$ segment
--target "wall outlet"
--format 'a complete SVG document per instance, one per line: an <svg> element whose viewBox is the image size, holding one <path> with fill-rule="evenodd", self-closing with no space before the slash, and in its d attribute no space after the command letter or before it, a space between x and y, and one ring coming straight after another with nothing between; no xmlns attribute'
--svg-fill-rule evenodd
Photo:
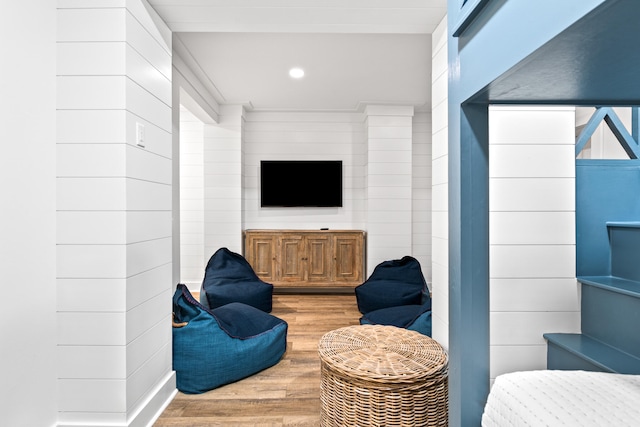
<svg viewBox="0 0 640 427"><path fill-rule="evenodd" d="M144 124L140 123L136 123L136 144L140 147L144 148L145 146L145 129Z"/></svg>

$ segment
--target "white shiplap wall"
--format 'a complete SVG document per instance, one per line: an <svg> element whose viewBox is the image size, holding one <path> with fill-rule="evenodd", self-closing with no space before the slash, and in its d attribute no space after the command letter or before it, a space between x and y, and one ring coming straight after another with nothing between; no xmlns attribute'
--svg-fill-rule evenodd
<svg viewBox="0 0 640 427"><path fill-rule="evenodd" d="M186 109L181 107L180 120L180 266L181 271L180 282L185 284L193 291L198 291L203 278L205 264L204 243L205 234L204 223L204 123Z"/></svg>
<svg viewBox="0 0 640 427"><path fill-rule="evenodd" d="M204 130L204 206L205 210L204 221L204 248L205 264L214 252L221 247L226 247L233 252L242 253L242 198L243 145L242 140L244 116L244 108L240 106L227 106L220 107L219 121L217 125L206 124Z"/></svg>
<svg viewBox="0 0 640 427"><path fill-rule="evenodd" d="M146 425L175 390L171 361L170 301L172 288L171 241L172 120L171 115L171 33L143 0L119 1L104 8L104 2L58 0L57 197L57 268L59 425ZM145 128L144 149L136 145L136 126L139 122Z"/></svg>
<svg viewBox="0 0 640 427"><path fill-rule="evenodd" d="M430 288L432 283L431 247L432 225L431 213L432 199L432 132L431 113L414 113L412 129L412 254L420 262L424 276Z"/></svg>
<svg viewBox="0 0 640 427"><path fill-rule="evenodd" d="M325 112L251 112L246 115L243 147L244 153L244 229L266 228L271 229L318 229L325 227L332 229L366 229L366 207L364 201L364 190L365 182L364 165L366 153L362 115L357 113ZM344 177L343 188L344 207L338 208L260 208L259 183L259 166L261 160L320 160L342 160Z"/></svg>
<svg viewBox="0 0 640 427"><path fill-rule="evenodd" d="M411 254L421 261L426 276L430 281L431 165L431 133L430 114L424 113L411 117L412 107L403 107L402 124L398 122L398 107L386 107L394 113L388 126L377 126L378 137L369 148L364 113L351 112L273 112L261 111L247 112L240 106L222 106L219 125L204 124L204 224L205 228L204 263L217 248L224 246L242 253L242 231L246 229L317 229L325 227L333 229L363 229L379 241L388 235L397 238L386 246L394 251L386 253L386 259ZM344 206L340 208L259 208L259 160L320 159L342 160L344 177ZM404 182L394 181L392 193L406 195L403 206L395 202L369 206L367 162L370 151L380 154L378 182L386 172L392 180L400 176ZM398 173L390 173L388 168L399 163L395 160L400 155L404 156ZM370 272L380 259L370 257L367 264ZM183 190L193 196L192 189L199 184L187 180L189 187ZM372 215L379 220L372 231L369 221ZM402 133L400 144L397 137L388 133L399 129ZM187 270L183 268L183 281L189 282ZM194 252L196 248L183 245L184 251ZM389 143L385 150L381 149L381 141ZM183 222L185 227L192 227L193 223ZM405 228L398 234L399 223ZM196 282L203 280L201 271ZM398 241L405 245L398 249ZM378 190L386 186L377 184ZM203 262L193 259L194 263Z"/></svg>
<svg viewBox="0 0 640 427"><path fill-rule="evenodd" d="M445 16L432 35L432 148L432 223L431 254L433 307L433 338L447 349L449 341L449 285L448 224L448 92L447 21Z"/></svg>
<svg viewBox="0 0 640 427"><path fill-rule="evenodd" d="M56 317L55 212L56 207L55 184L56 79L55 74L56 4L50 0L38 0L26 2L3 2L0 20L0 36L2 40L2 64L0 71L1 116L0 137L2 152L0 159L0 192L4 201L0 213L0 269L2 277L3 308L0 312L1 332L0 364L2 368L2 385L0 391L0 426L32 426L53 427L57 423Z"/></svg>
<svg viewBox="0 0 640 427"><path fill-rule="evenodd" d="M412 144L414 107L371 105L365 108L367 135L367 231L368 274L372 272L374 267L385 260L399 259L406 255L412 255L412 175L413 169Z"/></svg>
<svg viewBox="0 0 640 427"><path fill-rule="evenodd" d="M490 107L489 129L490 221L490 305L491 379L503 373L519 370L545 369L547 345L542 335L548 332L580 332L579 289L575 277L575 108L563 107L495 107Z"/></svg>

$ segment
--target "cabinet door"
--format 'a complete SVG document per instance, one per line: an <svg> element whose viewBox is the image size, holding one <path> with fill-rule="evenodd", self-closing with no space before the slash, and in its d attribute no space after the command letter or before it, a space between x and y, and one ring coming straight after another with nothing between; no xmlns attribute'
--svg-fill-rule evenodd
<svg viewBox="0 0 640 427"><path fill-rule="evenodd" d="M306 249L307 281L310 283L327 282L331 282L331 269L332 263L331 240L328 235L307 235L305 244Z"/></svg>
<svg viewBox="0 0 640 427"><path fill-rule="evenodd" d="M267 282L273 282L276 278L276 241L275 236L266 234L251 234L247 233L245 241L245 257L256 273L261 279Z"/></svg>
<svg viewBox="0 0 640 427"><path fill-rule="evenodd" d="M305 280L305 256L304 239L300 234L284 236L280 237L278 242L279 260L279 273L278 280L282 282L294 282L300 284Z"/></svg>
<svg viewBox="0 0 640 427"><path fill-rule="evenodd" d="M333 253L334 257L334 281L340 283L359 283L363 281L363 236L360 234L347 234L343 235L338 235L334 237L334 249Z"/></svg>

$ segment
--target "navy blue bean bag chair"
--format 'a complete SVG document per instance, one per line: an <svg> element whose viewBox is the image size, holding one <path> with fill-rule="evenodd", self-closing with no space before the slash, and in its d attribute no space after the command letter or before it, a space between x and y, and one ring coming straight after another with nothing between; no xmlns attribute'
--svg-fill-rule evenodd
<svg viewBox="0 0 640 427"><path fill-rule="evenodd" d="M200 301L205 307L216 308L232 302L240 302L254 307L268 313L272 310L273 285L263 281L258 277L249 263L243 256L223 247L219 249L211 256L206 267L203 281L200 291Z"/></svg>
<svg viewBox="0 0 640 427"><path fill-rule="evenodd" d="M377 265L368 279L363 283L355 288L355 292L359 311L363 314L383 308L407 305L421 305L425 294L428 295L428 289L418 260L410 256L405 256L400 259L384 261Z"/></svg>
<svg viewBox="0 0 640 427"><path fill-rule="evenodd" d="M422 305L406 305L379 309L368 313L364 315L360 318L360 324L374 324L389 325L416 331L427 336L431 336L432 332L432 322L431 299L427 299Z"/></svg>
<svg viewBox="0 0 640 427"><path fill-rule="evenodd" d="M375 324L390 325L417 331L425 335L431 336L432 329L431 308L431 300L426 281L423 275L419 261L411 256L405 256L400 259L385 261L377 265L368 279L362 284L355 288L356 297L358 308L363 315L360 319L360 324Z"/></svg>
<svg viewBox="0 0 640 427"><path fill-rule="evenodd" d="M187 394L202 393L226 384L240 380L272 366L280 361L286 350L286 340L288 325L285 321L246 304L240 303L232 303L210 310L195 300L185 285L179 283L173 297L173 368L176 373L177 389Z"/></svg>

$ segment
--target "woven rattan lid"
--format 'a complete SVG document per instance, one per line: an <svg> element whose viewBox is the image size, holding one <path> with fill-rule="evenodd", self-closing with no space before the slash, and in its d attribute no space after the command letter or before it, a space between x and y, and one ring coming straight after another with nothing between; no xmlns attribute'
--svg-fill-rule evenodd
<svg viewBox="0 0 640 427"><path fill-rule="evenodd" d="M433 339L417 332L392 326L372 325L357 325L342 328L326 333L319 341L319 352L320 358L327 368L338 371L347 376L363 378L373 382L394 383L414 382L447 375L447 355L443 348Z"/></svg>

